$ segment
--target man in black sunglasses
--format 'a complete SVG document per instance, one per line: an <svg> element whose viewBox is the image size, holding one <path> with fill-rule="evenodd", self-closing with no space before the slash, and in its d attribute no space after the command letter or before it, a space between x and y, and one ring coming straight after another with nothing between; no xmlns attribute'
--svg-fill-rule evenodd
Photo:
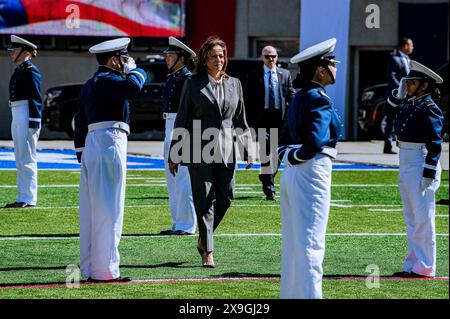
<svg viewBox="0 0 450 319"><path fill-rule="evenodd" d="M277 50L272 46L267 46L262 49L261 58L264 64L248 74L246 84L245 101L247 113L247 120L250 126L255 129L258 137L259 149L259 155L261 163L261 169L259 178L262 183L262 187L267 200L275 200L275 192L274 177L278 169L279 163L276 154L277 140L277 136L271 136L271 131L280 130L284 116L295 92L292 83L290 72L277 66L278 58ZM260 132L258 135L258 128Z"/></svg>

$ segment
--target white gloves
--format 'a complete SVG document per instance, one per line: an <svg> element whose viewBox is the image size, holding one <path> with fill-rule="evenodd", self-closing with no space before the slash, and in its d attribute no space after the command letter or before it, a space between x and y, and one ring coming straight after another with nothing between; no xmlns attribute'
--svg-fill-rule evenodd
<svg viewBox="0 0 450 319"><path fill-rule="evenodd" d="M279 160L287 166L291 166L294 165L290 163L288 159L289 152L294 149L299 149L303 146L299 144L294 144L296 145L289 145L286 149L284 153L283 158L279 158L281 159Z"/></svg>
<svg viewBox="0 0 450 319"><path fill-rule="evenodd" d="M397 99L405 99L407 95L407 91L406 80L405 78L401 78L399 86L396 94L394 94Z"/></svg>
<svg viewBox="0 0 450 319"><path fill-rule="evenodd" d="M283 163L287 166L291 166L291 165L288 160L288 155L289 151L293 148L289 147L288 147L285 152L281 161Z"/></svg>
<svg viewBox="0 0 450 319"><path fill-rule="evenodd" d="M133 58L129 57L127 62L128 63L124 64L124 73L127 74L131 72L132 70L136 68L136 66L135 62Z"/></svg>
<svg viewBox="0 0 450 319"><path fill-rule="evenodd" d="M421 190L424 191L432 186L434 179L430 178L422 177L421 184Z"/></svg>

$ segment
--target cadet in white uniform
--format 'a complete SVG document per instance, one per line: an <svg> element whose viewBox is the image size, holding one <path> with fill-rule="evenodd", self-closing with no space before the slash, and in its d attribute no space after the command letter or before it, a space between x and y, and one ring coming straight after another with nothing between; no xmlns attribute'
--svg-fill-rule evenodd
<svg viewBox="0 0 450 319"><path fill-rule="evenodd" d="M41 76L39 70L31 62L31 58L35 57L37 53L37 46L30 42L15 35L11 35L10 56L14 63L18 64L11 78L9 85L9 91L10 99L9 104L12 114L11 134L12 134L17 173L18 195L15 202L5 205L5 208L24 208L36 206L37 200L37 180L38 180L36 148L41 126L41 110L42 106L41 85Z"/></svg>
<svg viewBox="0 0 450 319"><path fill-rule="evenodd" d="M165 121L165 129L164 152L165 173L169 198L169 202L170 210L173 222L172 228L161 232L160 235L193 235L196 229L197 221L193 200L189 171L187 167L183 166L179 167L178 172L175 176L170 173L168 161L169 150L173 134L175 120L179 106L182 89L186 80L191 78L192 75L186 66L189 60L196 57L196 53L180 41L173 37L169 37L169 46L164 52L169 73L167 77L164 93L164 105L163 114Z"/></svg>
<svg viewBox="0 0 450 319"><path fill-rule="evenodd" d="M293 84L301 90L296 94L285 119L279 142L279 158L287 165L280 180L280 201L282 213L282 243L281 298L286 299L300 298L305 299L322 299L322 282L323 270L322 266L325 250L325 237L330 205L332 159L337 156L336 145L341 133L341 121L330 99L325 92L325 86L335 83L336 72L334 55L332 51L337 41L333 38L308 48L291 59L291 63L299 64L301 72Z"/></svg>
<svg viewBox="0 0 450 319"><path fill-rule="evenodd" d="M145 71L136 67L133 59L129 56L126 48L130 42L130 38L121 38L100 43L90 48L90 52L95 54L99 63L99 68L92 78L88 80L81 90L79 107L75 119L74 141L78 159L81 163L81 172L79 194L80 252L80 266L82 276L91 281L126 281L130 279L121 277L119 269L120 259L118 248L122 231L125 194L126 172L127 136L130 131L128 124L129 120L129 108L127 100L140 91L146 79Z"/></svg>
<svg viewBox="0 0 450 319"><path fill-rule="evenodd" d="M403 266L403 271L394 273L393 276L408 277L434 277L436 272L436 244L435 221L435 194L440 184L441 168L439 162L442 141L443 115L441 110L435 103L432 96L435 92L436 85L443 82L442 78L430 69L415 61L411 61L411 66L409 74L401 80L399 88L394 90L388 100L388 110L395 118L395 130L398 140L400 165L398 182L403 204L403 214L406 222L408 245L408 253Z"/></svg>

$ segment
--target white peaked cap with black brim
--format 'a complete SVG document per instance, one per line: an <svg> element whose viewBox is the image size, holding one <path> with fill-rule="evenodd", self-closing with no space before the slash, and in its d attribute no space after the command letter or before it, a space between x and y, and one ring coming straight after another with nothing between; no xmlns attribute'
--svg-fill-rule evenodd
<svg viewBox="0 0 450 319"><path fill-rule="evenodd" d="M187 53L191 59L196 57L196 53L186 45L182 42L174 37L169 37L169 47L165 50L162 52L166 54L169 53L183 53L183 51Z"/></svg>
<svg viewBox="0 0 450 319"><path fill-rule="evenodd" d="M28 48L32 50L36 50L37 48L37 46L29 41L15 35L11 35L10 37L11 43L10 47L7 49L11 51L17 48Z"/></svg>
<svg viewBox="0 0 450 319"><path fill-rule="evenodd" d="M443 79L436 73L427 67L416 61L412 60L410 62L410 71L406 77L404 78L410 80L417 79L421 79L430 80L436 83L437 84L441 84L443 83Z"/></svg>
<svg viewBox="0 0 450 319"><path fill-rule="evenodd" d="M95 45L90 48L89 47L89 52L95 54L99 54L111 52L124 52L124 54L128 54L126 50L130 42L130 38L119 38L117 39L105 41Z"/></svg>
<svg viewBox="0 0 450 319"><path fill-rule="evenodd" d="M328 61L335 63L340 63L335 58L333 51L335 47L336 43L336 38L332 38L322 42L309 47L303 50L299 53L293 57L292 57L290 61L293 64L297 64L309 60L313 58L320 58L321 60Z"/></svg>

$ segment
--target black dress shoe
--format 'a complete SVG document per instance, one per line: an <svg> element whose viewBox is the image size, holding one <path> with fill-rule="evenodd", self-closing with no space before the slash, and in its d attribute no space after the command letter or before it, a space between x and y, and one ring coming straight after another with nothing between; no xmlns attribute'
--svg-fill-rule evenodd
<svg viewBox="0 0 450 319"><path fill-rule="evenodd" d="M170 235L174 235L174 231L170 230L166 230L162 231L158 234L168 236Z"/></svg>
<svg viewBox="0 0 450 319"><path fill-rule="evenodd" d="M89 277L86 281L88 282L95 283L102 283L119 282L128 282L132 281L131 278L127 277L123 277L119 276L119 277L113 279L107 280L101 280L90 278Z"/></svg>
<svg viewBox="0 0 450 319"><path fill-rule="evenodd" d="M173 235L184 236L193 235L195 234L191 233L181 230L177 230L173 232Z"/></svg>
<svg viewBox="0 0 450 319"><path fill-rule="evenodd" d="M28 208L35 207L35 205L28 204L24 202L15 202L13 203L7 204L3 207L6 208Z"/></svg>
<svg viewBox="0 0 450 319"><path fill-rule="evenodd" d="M4 206L4 208L16 208L16 206L17 202L13 202L15 203L9 203Z"/></svg>
<svg viewBox="0 0 450 319"><path fill-rule="evenodd" d="M35 205L24 203L19 203L22 205L18 208L32 208L37 206Z"/></svg>
<svg viewBox="0 0 450 319"><path fill-rule="evenodd" d="M266 200L275 201L275 195L273 194L267 194L266 196Z"/></svg>
<svg viewBox="0 0 450 319"><path fill-rule="evenodd" d="M399 271L401 272L396 272L392 274L392 277L404 277L409 274L411 273L404 271Z"/></svg>
<svg viewBox="0 0 450 319"><path fill-rule="evenodd" d="M414 272L410 272L403 276L405 278L432 278L429 276L418 274Z"/></svg>
<svg viewBox="0 0 450 319"><path fill-rule="evenodd" d="M391 150L384 150L383 153L386 154L396 154L398 153Z"/></svg>

